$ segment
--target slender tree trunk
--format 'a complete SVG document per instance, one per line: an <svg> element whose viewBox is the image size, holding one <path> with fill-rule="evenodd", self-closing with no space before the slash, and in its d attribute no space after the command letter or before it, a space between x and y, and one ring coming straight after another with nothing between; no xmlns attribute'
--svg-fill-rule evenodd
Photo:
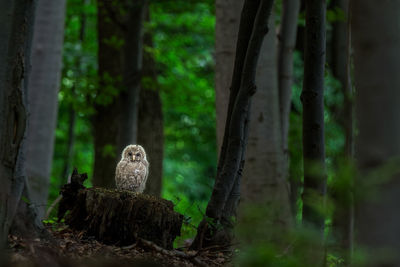
<svg viewBox="0 0 400 267"><path fill-rule="evenodd" d="M324 85L325 45L326 39L325 24L326 4L324 0L306 0L306 40L304 70L304 82L301 97L303 105L303 146L304 168L303 215L303 221L305 225L314 227L320 234L321 241L323 239L324 223L324 215L317 209L323 207L326 190L325 159L324 126Z"/></svg>
<svg viewBox="0 0 400 267"><path fill-rule="evenodd" d="M98 20L97 24L98 36L98 62L99 84L98 93L105 98L103 102L98 100L95 106L96 113L93 118L93 125L94 147L95 153L93 175L93 185L105 187L114 187L114 183L115 168L118 160L119 154L116 146L117 142L119 112L117 100L119 91L123 89L122 82L122 74L123 70L122 61L123 54L120 45L123 39L122 29L115 24L110 17L110 12L107 5L108 0L98 0ZM114 45L107 40L114 39Z"/></svg>
<svg viewBox="0 0 400 267"><path fill-rule="evenodd" d="M334 8L340 8L345 16L345 21L337 21L333 24L332 47L332 60L331 67L333 75L340 81L344 98L344 108L340 120L345 130L345 149L344 154L351 159L353 156L354 144L353 139L353 102L352 104L353 94L350 73L350 54L351 52L350 43L349 2L351 0L335 0L333 3Z"/></svg>
<svg viewBox="0 0 400 267"><path fill-rule="evenodd" d="M162 105L160 96L158 90L143 87L140 93L138 137L138 143L145 147L148 159L151 163L149 169L149 178L146 185L145 193L156 196L161 196L162 183L163 167L164 136L163 127Z"/></svg>
<svg viewBox="0 0 400 267"><path fill-rule="evenodd" d="M268 19L272 9L273 1L262 0L258 1L250 1L246 0L242 12L238 38L237 49L230 100L228 107L227 124L220 156L217 176L212 194L206 210L206 218L199 224L197 235L192 246L197 248L209 245L214 243L225 244L230 242L232 238L230 232L232 225L232 218L227 222L220 222L224 212L235 213L238 198L237 193L240 183L241 171L244 166L244 157L247 140L246 140L251 99L256 90L255 82L256 70L260 49L265 35L268 31ZM218 228L218 225L222 226L222 230ZM231 206L227 209L227 203ZM239 73L239 77L235 76ZM239 82L240 86L236 83Z"/></svg>
<svg viewBox="0 0 400 267"><path fill-rule="evenodd" d="M288 179L289 163L288 138L290 116L293 75L293 54L296 43L297 29L298 27L297 22L301 3L300 0L284 0L282 3L281 27L278 40L278 75L279 97L279 105L282 136L282 146L284 154L284 164L282 168L284 177ZM291 207L294 215L296 215L297 207L297 201L299 194L299 187L300 181L296 180L290 179L290 195Z"/></svg>
<svg viewBox="0 0 400 267"><path fill-rule="evenodd" d="M240 15L243 5L244 0L230 1L226 1L216 0L216 42L215 46L216 50L216 106L217 140L218 149L221 156L221 147L223 142L224 130L229 125L230 115L227 119L227 109L231 110L233 102L229 103L229 98L235 95L231 91L237 92L238 88L229 88L233 79L232 74L234 71L240 76L241 66L237 64L235 68L234 67ZM236 217L236 210L240 196L240 179L236 179L226 204L225 205L223 214L225 223L229 223L229 221L232 216ZM243 53L240 60L243 63L245 54ZM240 170L243 170L243 165L241 162ZM222 165L221 159L219 166ZM236 86L240 86L239 82ZM247 139L246 135L244 138Z"/></svg>
<svg viewBox="0 0 400 267"><path fill-rule="evenodd" d="M72 104L68 105L68 126L67 143L67 147L62 176L62 178L60 186L68 182L68 178L72 170L71 166L73 159L74 153L75 137L75 133L76 113ZM86 14L84 10L82 10L80 16L80 21L79 42L82 47L85 40L86 30ZM81 77L81 59L79 56L76 60L76 75L73 87L71 91L72 96L75 97L75 90L79 83L79 77ZM82 0L82 6L85 7L89 4L89 0Z"/></svg>
<svg viewBox="0 0 400 267"><path fill-rule="evenodd" d="M98 52L100 83L99 93L101 100L95 105L96 113L93 120L95 151L93 182L94 185L105 187L114 187L115 168L123 149L127 144L136 143L137 137L137 127L138 105L141 72L142 52L142 23L144 19L146 0L131 2L120 2L114 1L112 5L108 0L98 0L98 28L99 48Z"/></svg>
<svg viewBox="0 0 400 267"><path fill-rule="evenodd" d="M13 1L1 1L0 6L1 19L0 28L0 144L0 178L1 182L0 197L0 247L4 246L21 197L22 193L27 181L25 173L25 145L27 118L27 79L23 78L28 77L30 65L30 53L36 1L32 1L15 0ZM32 217L26 218L27 224L34 224Z"/></svg>
<svg viewBox="0 0 400 267"><path fill-rule="evenodd" d="M29 123L27 131L27 136L26 169L31 189L32 204L37 205L40 219L44 216L47 202L51 168L57 114L58 98L58 92L60 85L62 62L62 51L64 31L65 0L39 0L37 7L31 57L32 67L29 79L28 99L30 112Z"/></svg>
<svg viewBox="0 0 400 267"><path fill-rule="evenodd" d="M249 144L247 150L246 168L244 168L242 185L238 178L225 205L223 215L223 221L227 222L232 216L236 217L236 208L241 194L243 202L247 203L240 209L242 223L246 222L246 205L252 206L267 202L271 202L271 206L280 212L274 213L278 216L264 216L271 222L281 221L286 225L291 224L291 215L286 213L288 206L287 197L288 193L282 170L282 155L280 131L280 123L276 72L275 35L271 34L267 36L263 45L259 63L257 69L257 74L256 82L259 89L256 94L253 107L254 117L251 121L249 132ZM226 119L226 105L222 104L228 102L228 90L233 68L234 46L237 39L237 31L239 27L239 11L243 5L243 1L217 1L216 49L217 53L216 72L217 120L217 131L219 146L222 142L223 130L222 126ZM278 186L279 190L271 190L272 194L265 194L272 187ZM276 32L272 23L270 32ZM240 185L242 189L240 194ZM279 210L278 206L283 208Z"/></svg>
<svg viewBox="0 0 400 267"><path fill-rule="evenodd" d="M299 24L297 27L297 31L296 40L295 50L300 51L304 57L305 36L305 29L304 25ZM300 12L298 13L304 13L305 11L305 0L300 0Z"/></svg>
<svg viewBox="0 0 400 267"><path fill-rule="evenodd" d="M353 105L352 101L353 97L352 86L350 76L350 52L350 39L349 0L335 0L332 4L334 8L340 8L345 15L345 21L336 21L333 25L332 48L332 59L331 68L334 76L341 82L342 90L344 97L344 107L339 120L345 131L345 142L344 155L349 164L352 160L353 156ZM346 264L350 263L353 239L353 197L350 186L352 182L347 180L348 187L341 186L334 188L333 197L335 204L335 211L333 215L332 225L334 236L339 247L343 254ZM347 181L336 181L340 184Z"/></svg>
<svg viewBox="0 0 400 267"><path fill-rule="evenodd" d="M400 144L400 77L399 73L400 65L400 54L398 50L400 43L399 19L400 1L380 1L378 6L373 0L352 0L351 5L351 27L354 58L355 102L358 133L355 146L355 154L360 173L356 183L357 195L355 225L357 246L364 249L368 257L364 266L400 266L400 256L398 252L400 248L400 215L398 211L398 204L400 200L400 176L399 172Z"/></svg>
<svg viewBox="0 0 400 267"><path fill-rule="evenodd" d="M237 103L240 89L242 88L244 67L251 37L255 21L255 17L257 16L261 0L252 2L245 1L242 11L237 44L236 49L237 49L234 68L230 90L230 96L223 143L221 148L218 166L217 178L214 187L213 193L207 207L207 212L213 215L209 217L220 219L225 206L233 187L237 200L240 196L239 192L240 180L242 173L244 160L243 155L247 141L247 131L250 105L250 101L243 110L247 112L243 114L241 120L237 121L233 121L233 111ZM227 151L235 146L240 146L235 149L237 154L232 159ZM241 123L239 131L234 132L230 129L238 123ZM227 161L231 161L233 169L226 170ZM232 139L238 135L238 140L234 140L238 143L234 145ZM230 205L231 210L236 209L235 205ZM226 185L228 189L227 192L224 188ZM235 213L230 211L230 216ZM233 177L229 177L232 171ZM255 77L253 84L255 88ZM238 201L231 201L237 204ZM258 62L258 54L256 60Z"/></svg>
<svg viewBox="0 0 400 267"><path fill-rule="evenodd" d="M221 149L224 134L224 130L227 114L227 110L229 99L229 87L232 80L232 76L234 64L236 47L239 25L240 13L242 9L244 0L216 0L216 16L215 39L216 61L215 83L216 91L216 106L217 140L218 149Z"/></svg>
<svg viewBox="0 0 400 267"><path fill-rule="evenodd" d="M289 120L291 101L291 97L293 78L293 53L295 48L297 32L297 22L300 6L300 0L284 0L282 4L283 5L281 30L279 36L278 67L279 102L281 120L282 136L282 143L286 159L288 157L288 140Z"/></svg>
<svg viewBox="0 0 400 267"><path fill-rule="evenodd" d="M68 124L67 143L67 147L64 165L63 168L62 179L60 182L60 187L66 183L71 172L71 165L73 158L74 153L75 137L75 128L76 114L74 109L72 105L69 105L68 110Z"/></svg>
<svg viewBox="0 0 400 267"><path fill-rule="evenodd" d="M124 32L124 42L125 44L123 48L124 53L123 62L123 82L124 88L119 97L119 104L121 108L121 114L119 124L118 141L117 145L118 151L122 153L123 149L129 144L136 143L138 133L138 123L139 101L142 68L143 38L143 24L145 17L147 6L147 0L138 0L133 2L128 1L128 13L125 24L127 29Z"/></svg>
<svg viewBox="0 0 400 267"><path fill-rule="evenodd" d="M264 231L267 236L261 235L258 231L256 236L250 232L244 238L248 240L254 239L273 240L275 243L286 229L292 225L292 218L289 197L289 193L286 179L285 162L285 157L282 144L281 121L279 107L279 98L277 74L277 64L276 39L274 23L270 23L270 33L265 38L263 45L261 49L256 78L257 91L252 102L252 112L249 127L249 132L248 143L246 151L246 164L244 170L241 188L241 205L239 217L241 224L244 224L244 228L252 229L251 224L265 224L270 226ZM254 218L254 208L258 208L258 217L263 222L257 222ZM253 219L249 222L247 218ZM272 16L271 21L275 21Z"/></svg>
<svg viewBox="0 0 400 267"><path fill-rule="evenodd" d="M148 159L151 163L149 169L150 177L147 182L145 193L160 197L162 186L163 164L164 140L162 105L159 87L157 83L157 72L153 54L143 49L143 69L142 88L140 92L138 131L138 143L145 147ZM153 47L152 33L148 30L144 35L144 45L149 48ZM150 21L150 15L148 10L147 13L147 21Z"/></svg>

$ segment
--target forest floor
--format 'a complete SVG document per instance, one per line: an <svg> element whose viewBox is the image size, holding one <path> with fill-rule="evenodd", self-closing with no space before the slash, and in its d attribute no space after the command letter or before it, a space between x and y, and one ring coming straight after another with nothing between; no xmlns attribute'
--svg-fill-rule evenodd
<svg viewBox="0 0 400 267"><path fill-rule="evenodd" d="M171 250L165 250L146 240L140 240L134 244L123 247L111 245L107 245L99 242L92 237L87 237L84 232L72 230L65 225L49 225L46 226L51 235L49 239L26 239L13 235L9 235L9 245L7 261L0 261L1 266L55 267L90 266L114 267L123 266L199 266L229 266L231 257L230 249L224 248L211 248L199 251ZM3 265L1 263L9 262Z"/></svg>

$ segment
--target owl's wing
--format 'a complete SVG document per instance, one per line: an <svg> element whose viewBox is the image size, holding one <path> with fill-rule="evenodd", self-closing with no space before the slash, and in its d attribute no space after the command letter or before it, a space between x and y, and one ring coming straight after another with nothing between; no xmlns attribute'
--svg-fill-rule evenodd
<svg viewBox="0 0 400 267"><path fill-rule="evenodd" d="M148 175L148 162L147 161L143 161L138 165L137 169L138 177L137 176L138 186L139 184L138 192L143 192L145 188ZM147 164L145 164L146 162Z"/></svg>
<svg viewBox="0 0 400 267"><path fill-rule="evenodd" d="M122 166L123 164L122 163L124 162L120 161L117 165L115 173L115 177L116 183L119 178L120 180L121 174L122 176L121 170L122 172Z"/></svg>
<svg viewBox="0 0 400 267"><path fill-rule="evenodd" d="M146 183L148 177L149 171L149 163L146 159L145 161L144 159L143 164L145 167L145 174L144 183Z"/></svg>

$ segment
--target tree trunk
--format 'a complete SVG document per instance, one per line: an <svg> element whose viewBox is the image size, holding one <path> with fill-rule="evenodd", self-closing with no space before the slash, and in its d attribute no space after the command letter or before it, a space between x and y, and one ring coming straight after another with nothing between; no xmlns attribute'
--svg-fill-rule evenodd
<svg viewBox="0 0 400 267"><path fill-rule="evenodd" d="M172 249L174 240L181 232L182 220L184 216L174 211L174 207L173 202L144 194L138 194L128 191L112 190L100 188L84 188L83 183L87 176L86 174L79 174L75 168L71 178L71 183L65 185L61 188L62 199L59 206L58 215L59 220L63 218L67 211L70 211L65 217L65 221L70 227L84 232L89 236L93 236L98 240L108 244L115 244L121 246L133 244L142 238L154 242L154 243L167 249Z"/></svg>
<svg viewBox="0 0 400 267"><path fill-rule="evenodd" d="M335 0L332 7L341 9L345 17L345 21L337 21L333 24L332 47L332 60L331 67L333 75L340 81L344 98L344 107L341 113L340 122L342 124L345 131L345 148L344 155L352 159L354 147L353 136L353 105L352 101L353 97L350 69L351 66L350 61L351 53L350 49L349 14L349 0Z"/></svg>
<svg viewBox="0 0 400 267"><path fill-rule="evenodd" d="M230 115L227 119L227 111L230 112L234 102L230 102L236 95L240 85L240 79L241 63L234 66L234 61L243 62L245 57L245 51L241 53L239 59L235 59L239 25L240 12L243 6L243 0L236 1L216 1L216 45L216 104L217 142L219 153L222 156L221 147L226 148L226 141L222 139L228 133L223 131L229 127ZM230 194L230 196L225 205L223 215L225 217L224 221L228 222L232 216L236 217L236 210L240 196L240 179L236 179ZM229 88L231 81L235 81L234 87ZM251 27L247 29L248 37L249 38L251 31ZM220 159L219 168L221 168L223 159ZM239 169L243 171L243 164L241 163ZM234 71L236 79L232 76ZM242 47L244 42L241 43Z"/></svg>
<svg viewBox="0 0 400 267"><path fill-rule="evenodd" d="M349 4L349 0L335 0L332 4L334 8L340 8L343 12L345 16L345 21L336 21L333 25L332 48L332 60L331 67L333 75L341 82L342 90L344 98L343 109L339 120L342 125L345 132L345 142L344 155L346 160L346 164L351 162L353 157L353 105L352 101L353 97L352 87L350 75L350 70L351 66L350 61L350 37ZM354 217L353 210L353 197L350 186L352 181L337 181L338 187L333 188L333 199L335 203L335 210L333 215L332 224L333 231L336 242L342 252L346 264L350 263L353 241L353 221ZM341 186L345 182L347 186ZM352 179L348 177L346 179Z"/></svg>
<svg viewBox="0 0 400 267"><path fill-rule="evenodd" d="M279 35L278 74L279 98L279 104L281 120L282 136L282 143L286 159L288 157L288 140L289 120L291 101L291 97L293 78L293 53L295 48L297 32L297 22L300 6L300 0L284 0L282 4L283 5L281 30Z"/></svg>
<svg viewBox="0 0 400 267"><path fill-rule="evenodd" d="M224 130L227 114L227 110L229 99L229 87L232 80L232 76L234 64L236 47L239 25L240 13L242 9L244 0L216 0L216 19L215 34L216 66L215 77L216 99L216 117L217 139L218 151L221 148L224 134Z"/></svg>
<svg viewBox="0 0 400 267"><path fill-rule="evenodd" d="M63 170L62 174L60 187L68 181L69 174L73 172L71 166L73 159L74 153L75 139L75 135L76 113L72 102L68 107L68 124L67 145L67 149L65 155ZM82 47L85 39L86 31L86 14L84 10L81 10L80 18L80 22L79 41ZM81 77L81 59L79 56L76 60L76 73L77 71L76 77ZM75 97L75 90L79 82L77 78L75 78L74 85L71 89L71 93L73 98ZM89 4L89 0L82 0L82 6L85 8Z"/></svg>
<svg viewBox="0 0 400 267"><path fill-rule="evenodd" d="M302 197L303 201L303 222L306 226L310 226L319 232L321 241L323 239L324 225L324 216L319 209L323 208L326 189L325 160L324 125L324 106L323 97L324 86L325 44L326 40L325 23L326 5L325 1L317 0L306 0L306 37L303 90L301 95L301 99L303 106L303 146L304 168L304 189Z"/></svg>
<svg viewBox="0 0 400 267"><path fill-rule="evenodd" d="M302 59L304 59L304 55L305 37L305 26L301 24L300 23L297 27L297 31L296 40L295 50L299 51L302 55ZM305 0L300 0L300 12L298 13L305 13Z"/></svg>
<svg viewBox="0 0 400 267"><path fill-rule="evenodd" d="M0 6L1 17L0 30L0 125L0 179L2 185L0 191L0 247L4 246L24 188L26 184L25 167L25 145L27 117L27 78L29 73L30 59L30 52L33 29L34 13L36 1L32 1L15 0L13 1L1 1ZM31 217L25 218L28 223L34 223Z"/></svg>
<svg viewBox="0 0 400 267"><path fill-rule="evenodd" d="M206 217L199 225L197 234L192 246L197 248L213 244L225 244L231 242L231 229L233 222L231 217L226 216L227 212L235 218L236 207L240 195L237 194L239 190L241 172L244 165L244 157L247 140L247 131L251 99L256 90L255 82L256 70L260 49L265 35L268 31L268 19L272 9L273 1L264 0L256 1L252 1L246 0L242 12L239 33L238 37L237 48L230 100L228 106L226 129L220 155L217 176L212 194L206 210ZM222 217L230 219L228 221L220 221Z"/></svg>
<svg viewBox="0 0 400 267"><path fill-rule="evenodd" d="M355 146L355 154L360 173L356 183L358 189L355 222L357 246L366 249L365 255L371 255L364 266L400 266L400 256L398 252L400 248L400 215L397 211L400 198L400 185L399 164L398 160L400 156L400 76L398 72L400 68L400 55L398 51L400 44L399 19L398 12L400 5L400 1L381 1L377 6L376 1L368 0L355 0L351 2L352 41L354 52L354 75L356 91L355 97L356 117L358 125L358 133Z"/></svg>
<svg viewBox="0 0 400 267"><path fill-rule="evenodd" d="M69 175L71 172L71 166L73 158L74 153L75 137L75 128L76 114L74 109L72 105L70 104L68 108L68 123L67 144L67 149L65 155L63 170L62 175L60 182L60 186L61 186L66 183L67 183Z"/></svg>
<svg viewBox="0 0 400 267"><path fill-rule="evenodd" d="M120 94L119 99L121 110L121 114L119 124L118 140L117 147L119 152L122 152L125 147L130 144L137 143L139 100L141 79L142 65L143 41L143 20L144 22L147 6L147 0L138 0L133 2L128 1L128 13L125 24L127 29L124 32L124 45L123 50L124 54L123 59L123 79L124 89Z"/></svg>
<svg viewBox="0 0 400 267"><path fill-rule="evenodd" d="M97 22L98 38L98 62L99 84L98 92L104 99L104 101L97 100L95 107L96 113L93 118L93 122L94 150L95 150L93 176L93 185L105 187L115 187L115 182L113 178L115 175L115 168L120 154L117 148L117 144L118 124L120 111L118 108L117 98L119 93L122 89L122 74L123 70L122 61L123 54L120 48L120 43L123 39L122 29L115 24L110 17L110 12L107 5L108 0L98 0L98 18ZM109 41L112 37L115 44Z"/></svg>
<svg viewBox="0 0 400 267"><path fill-rule="evenodd" d="M281 27L278 40L278 75L279 97L279 105L281 126L282 144L284 155L284 160L282 168L285 179L288 179L289 163L288 138L290 116L293 75L293 54L296 43L297 30L298 26L297 23L300 7L300 0L284 0L282 4ZM290 199L292 211L294 216L296 215L298 194L300 181L298 180L290 179Z"/></svg>
<svg viewBox="0 0 400 267"><path fill-rule="evenodd" d="M255 236L253 231L247 233L245 239L272 240L276 241L282 236L282 232L292 225L292 220L288 188L286 179L285 162L285 158L282 144L281 123L279 108L279 100L277 74L276 39L274 23L269 23L271 34L267 35L261 49L256 78L257 91L252 102L252 112L251 116L247 149L246 150L246 164L244 170L241 189L242 196L241 207L239 211L239 216L241 224L248 229L252 229L251 224L257 223L269 225L269 229L264 232L268 235L266 236L261 235ZM263 223L254 221L254 208L258 208L259 218ZM273 237L273 233L279 233L276 239ZM248 221L247 217L253 220Z"/></svg>
<svg viewBox="0 0 400 267"><path fill-rule="evenodd" d="M39 0L36 11L31 60L32 64L31 72L29 77L28 100L30 113L29 124L27 130L27 138L26 167L27 175L31 189L32 204L37 205L40 219L44 216L47 203L51 167L57 114L58 92L60 84L62 61L62 51L64 31L65 0Z"/></svg>
<svg viewBox="0 0 400 267"><path fill-rule="evenodd" d="M93 180L94 185L105 187L114 187L115 168L124 147L129 144L136 143L137 137L137 127L138 105L141 72L142 52L142 24L145 12L145 0L130 2L116 2L111 3L107 0L98 0L98 30L99 46L98 55L100 82L99 95L95 107L96 113L93 119L95 154Z"/></svg>
<svg viewBox="0 0 400 267"><path fill-rule="evenodd" d="M138 143L145 147L148 160L151 163L149 167L150 179L148 179L146 186L145 193L157 196L161 195L163 167L164 138L162 105L159 87L157 81L157 72L153 54L143 49L143 69L142 88L140 92L139 114L138 127ZM152 33L148 30L144 35L144 45L149 48L153 47ZM150 21L150 15L147 10L147 21Z"/></svg>
<svg viewBox="0 0 400 267"><path fill-rule="evenodd" d="M149 167L149 178L146 185L145 193L156 196L161 196L162 183L163 167L164 136L162 106L159 90L147 88L144 86L140 93L138 136L138 143L145 147L148 160L151 163Z"/></svg>

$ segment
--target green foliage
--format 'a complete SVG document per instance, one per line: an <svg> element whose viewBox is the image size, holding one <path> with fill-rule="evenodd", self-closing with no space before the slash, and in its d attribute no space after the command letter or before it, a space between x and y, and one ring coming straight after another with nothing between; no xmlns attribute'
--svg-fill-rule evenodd
<svg viewBox="0 0 400 267"><path fill-rule="evenodd" d="M326 15L327 21L332 22L337 22L337 21L341 22L346 21L346 15L343 10L338 7L333 7L332 9L328 9Z"/></svg>
<svg viewBox="0 0 400 267"><path fill-rule="evenodd" d="M47 219L42 221L45 224L51 224L53 225L58 224L58 218L56 217L51 217ZM65 221L65 219L64 218L60 220L60 223L64 223Z"/></svg>
<svg viewBox="0 0 400 267"><path fill-rule="evenodd" d="M154 48L144 47L154 55L158 76L156 82L147 77L143 77L143 82L156 90L160 90L163 104L165 143L163 189L162 196L175 202L176 210L186 215L185 225L183 229L183 239L194 236L195 227L202 218L211 190L215 173L217 159L215 129L215 98L213 85L214 73L214 61L212 55L214 48L214 1L151 1L150 10L151 22L144 27L153 34ZM75 112L75 140L73 157L70 165L78 167L80 172L87 172L91 178L93 165L93 141L90 117L94 114L93 104L108 105L118 93L118 85L121 81L121 77L115 77L105 73L101 79L107 84L98 89L97 54L96 6L92 0L82 7L82 0L68 0L64 44L64 64L61 89L59 93L59 109L49 203L58 196L59 188L66 180L62 173L68 158L67 151L70 110ZM117 38L111 38L105 42L119 49L124 43ZM108 155L112 151L113 143L103 149L103 153ZM83 20L85 20L84 39L80 40Z"/></svg>
<svg viewBox="0 0 400 267"><path fill-rule="evenodd" d="M198 0L159 1L150 1L150 22L145 25L146 30L152 33L154 46L144 48L154 56L157 72L157 82L148 77L143 77L142 82L149 88L160 91L163 105L165 144L163 168L163 189L162 196L173 201L177 211L185 215L181 238L177 240L177 246L182 245L185 239L191 238L195 235L197 226L203 217L215 177L217 160L215 116L214 67L213 53L214 49L215 5L213 0L202 1ZM93 104L108 105L118 93L117 84L121 82L121 77L113 77L106 73L101 77L107 85L98 89L96 7L93 0L82 7L82 0L69 0L67 8L64 48L64 64L61 89L59 93L59 108L53 166L51 178L50 203L58 196L59 186L66 182L63 172L68 157L67 153L69 118L71 111L75 113L74 148L70 166L78 166L80 172L87 172L91 178L93 170L93 137L90 117L94 114ZM353 175L352 169L341 161L344 142L344 133L339 121L343 100L340 83L332 76L328 66L325 78L325 130L327 173L330 186L339 190L346 190ZM302 105L300 100L303 78L303 64L301 52L296 51L294 62L294 80L289 135L290 179L301 185L303 175L302 148ZM246 266L259 266L267 263L271 266L302 266L305 260L301 252L290 253L265 242L258 242L253 246L241 249L238 262ZM288 234L287 241L297 240L294 245L298 247L306 241L305 234L297 233L294 238ZM335 9L327 12L331 22L343 19L339 10ZM341 258L329 253L329 266L336 266L340 264ZM110 38L107 43L117 48L122 46L123 42L117 38ZM80 37L83 17L86 21L84 40ZM103 149L103 154L113 153L113 143ZM299 25L304 25L304 13L299 16ZM276 21L279 22L280 9L278 4ZM301 211L302 204L299 198L297 210ZM252 211L255 219L260 212ZM266 226L258 225L261 230ZM298 219L302 219L300 211ZM257 226L252 225L251 231Z"/></svg>
<svg viewBox="0 0 400 267"><path fill-rule="evenodd" d="M21 196L21 200L27 204L30 205L31 204L30 200L26 197L25 196Z"/></svg>
<svg viewBox="0 0 400 267"><path fill-rule="evenodd" d="M257 206L253 205L248 205L243 211L246 219L239 224L236 230L238 240L242 241L238 244L239 250L234 260L237 266L279 266L294 267L319 266L318 259L322 258L325 252L320 240L320 233L316 231L301 226L290 228L279 223L274 223L264 218L270 218L279 213L280 206L272 206L268 202ZM334 264L333 255L328 258L330 258L329 266L340 266ZM335 260L340 260L336 256Z"/></svg>
<svg viewBox="0 0 400 267"><path fill-rule="evenodd" d="M183 227L183 238L193 236L195 232L195 227L201 219L210 194L215 174L217 157L216 152L215 107L215 96L213 84L214 74L214 62L212 56L214 48L214 32L215 18L213 12L213 4L202 1L182 2L178 5L169 1L162 3L155 3L151 5L151 24L146 26L153 32L154 44L153 52L159 72L158 80L161 90L164 117L165 151L164 166L163 197L170 199L175 202L177 211L181 212L187 216L189 224Z"/></svg>
<svg viewBox="0 0 400 267"><path fill-rule="evenodd" d="M111 144L106 144L102 149L102 156L105 157L109 156L110 157L115 157L115 146Z"/></svg>
<svg viewBox="0 0 400 267"><path fill-rule="evenodd" d="M90 178L92 173L93 157L93 140L91 132L90 116L94 111L92 104L97 86L97 45L96 14L97 10L95 4L92 2L82 6L82 1L78 0L69 0L67 3L63 57L63 68L61 82L61 88L58 96L59 102L58 116L55 140L54 157L51 175L51 185L49 195L49 203L52 203L54 199L58 196L60 186L67 182L67 177L63 177L63 173L68 156L68 135L69 129L70 113L73 112L75 117L74 138L74 152L71 159L70 168L74 166L78 167L80 172L87 172ZM68 169L68 174L72 173L72 169ZM81 24L84 19L85 23ZM85 25L84 29L81 28Z"/></svg>
<svg viewBox="0 0 400 267"><path fill-rule="evenodd" d="M325 75L325 87L324 96L325 112L324 116L325 126L325 141L326 159L328 178L329 183L336 174L336 165L343 155L344 143L345 142L343 128L339 120L340 113L343 107L343 103L344 99L340 82L334 78L328 66ZM290 115L289 143L290 163L290 178L296 181L300 181L303 175L302 148L302 104L300 98L303 85L303 62L301 53L295 50L294 57L294 81L292 97L292 111Z"/></svg>
<svg viewBox="0 0 400 267"><path fill-rule="evenodd" d="M117 49L122 49L122 48L124 44L124 40L116 36L113 36L109 38L104 38L102 41L107 45L113 48L119 50Z"/></svg>

